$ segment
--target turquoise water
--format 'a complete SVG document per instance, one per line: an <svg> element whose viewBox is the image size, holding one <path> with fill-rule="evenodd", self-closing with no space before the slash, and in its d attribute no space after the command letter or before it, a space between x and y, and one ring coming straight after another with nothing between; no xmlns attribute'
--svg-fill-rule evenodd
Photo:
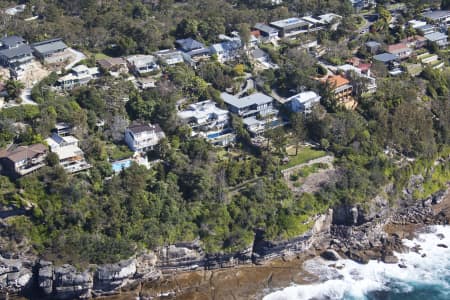
<svg viewBox="0 0 450 300"><path fill-rule="evenodd" d="M418 245L421 247L420 254L413 252L395 254L407 268L401 268L396 264L385 264L381 262L371 261L365 265L358 264L350 260L341 260L337 263L342 269L337 269L330 266L331 263L320 258L315 258L305 262L304 268L320 278L322 282L309 285L294 285L278 291L269 291L264 300L318 300L322 299L333 300L444 300L450 300L450 248L438 247L438 243L450 246L450 226L434 226L429 228L430 232L421 234L415 240L404 240L404 244L410 247ZM422 258L422 254L427 255Z"/></svg>
<svg viewBox="0 0 450 300"><path fill-rule="evenodd" d="M111 163L113 171L117 173L124 169L125 169L131 166L132 160L133 159L128 159L126 160L118 161Z"/></svg>

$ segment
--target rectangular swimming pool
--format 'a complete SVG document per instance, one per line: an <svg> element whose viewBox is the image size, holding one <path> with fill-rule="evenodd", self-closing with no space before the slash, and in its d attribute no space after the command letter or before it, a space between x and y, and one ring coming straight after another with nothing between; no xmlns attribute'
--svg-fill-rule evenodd
<svg viewBox="0 0 450 300"><path fill-rule="evenodd" d="M113 162L111 163L113 171L116 173L118 173L124 169L131 167L132 159L126 159L124 160Z"/></svg>

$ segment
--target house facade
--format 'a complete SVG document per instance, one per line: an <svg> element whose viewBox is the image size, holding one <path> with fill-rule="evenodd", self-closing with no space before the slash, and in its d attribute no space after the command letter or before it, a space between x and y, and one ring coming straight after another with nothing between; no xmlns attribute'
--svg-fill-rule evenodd
<svg viewBox="0 0 450 300"><path fill-rule="evenodd" d="M156 61L156 58L152 55L133 55L126 58L127 62L128 62L129 68L135 75L139 76L143 76L149 73L155 72L159 70L159 67Z"/></svg>
<svg viewBox="0 0 450 300"><path fill-rule="evenodd" d="M312 91L307 91L295 95L288 98L285 103L289 107L291 111L296 112L306 113L310 113L313 106L320 102L321 97L316 93Z"/></svg>
<svg viewBox="0 0 450 300"><path fill-rule="evenodd" d="M178 47L178 49L184 53L185 60L190 60L195 63L202 60L211 58L210 57L210 48L206 47L203 43L197 41L191 38L188 38L184 39L180 39L176 41L176 43Z"/></svg>
<svg viewBox="0 0 450 300"><path fill-rule="evenodd" d="M225 146L234 141L235 137L230 127L230 122L229 111L219 108L214 101L210 100L204 101L188 105L186 109L179 111L177 114L180 120L191 127L193 136L197 136L197 135L205 137L210 142L216 145Z"/></svg>
<svg viewBox="0 0 450 300"><path fill-rule="evenodd" d="M230 112L245 118L253 116L264 117L269 115L276 114L278 111L273 108L273 98L269 96L265 95L261 93L255 93L246 97L238 98L236 96L223 92L225 93L221 93L221 97L227 106Z"/></svg>
<svg viewBox="0 0 450 300"><path fill-rule="evenodd" d="M268 25L261 23L256 23L254 27L255 30L258 31L258 34L262 41L263 42L265 42L278 39L279 35L279 30Z"/></svg>
<svg viewBox="0 0 450 300"><path fill-rule="evenodd" d="M18 36L11 36L0 39L0 62L3 66L11 69L16 71L21 69L23 65L30 63L33 59L32 50L30 46L26 43L24 39Z"/></svg>
<svg viewBox="0 0 450 300"><path fill-rule="evenodd" d="M71 58L71 52L67 51L68 47L62 40L63 39L57 38L59 39L53 39L31 44L31 48L32 48L35 55L37 57L45 63L51 64L56 63L60 63L66 61Z"/></svg>
<svg viewBox="0 0 450 300"><path fill-rule="evenodd" d="M431 33L424 36L429 42L435 43L441 48L446 48L448 45L449 44L448 39L448 35L445 34L440 32L433 32L435 33Z"/></svg>
<svg viewBox="0 0 450 300"><path fill-rule="evenodd" d="M90 81L100 76L100 72L97 67L89 68L84 65L79 65L71 69L71 73L68 74L59 78L56 84L61 88L65 90L71 89L78 86L86 85Z"/></svg>
<svg viewBox="0 0 450 300"><path fill-rule="evenodd" d="M181 52L175 49L164 49L166 50L161 50L154 53L158 58L168 65L174 65L185 62L184 61L183 56Z"/></svg>
<svg viewBox="0 0 450 300"><path fill-rule="evenodd" d="M67 173L75 173L83 171L91 168L91 165L85 160L84 156L84 152L79 148L78 143L78 139L73 136L60 136L56 133L53 133L50 137L45 140L50 147L50 151L54 153L58 156L60 165L62 166Z"/></svg>
<svg viewBox="0 0 450 300"><path fill-rule="evenodd" d="M391 54L395 55L400 59L406 59L410 57L413 52L411 48L410 48L404 43L398 43L396 44L388 45L387 48L387 52Z"/></svg>
<svg viewBox="0 0 450 300"><path fill-rule="evenodd" d="M144 153L148 151L153 149L165 135L158 124L153 125L151 124L133 124L125 130L125 139L124 137L126 143L132 151Z"/></svg>
<svg viewBox="0 0 450 300"><path fill-rule="evenodd" d="M14 146L4 150L0 150L0 162L3 168L4 173L12 176L16 176L20 177L31 173L41 168L46 165L46 157L48 152L48 148L42 144L35 144L28 146Z"/></svg>
<svg viewBox="0 0 450 300"><path fill-rule="evenodd" d="M279 37L283 38L284 37L291 37L295 36L299 34L308 32L311 27L313 27L311 23L300 18L294 17L277 21L269 23L271 24L269 25L279 30Z"/></svg>

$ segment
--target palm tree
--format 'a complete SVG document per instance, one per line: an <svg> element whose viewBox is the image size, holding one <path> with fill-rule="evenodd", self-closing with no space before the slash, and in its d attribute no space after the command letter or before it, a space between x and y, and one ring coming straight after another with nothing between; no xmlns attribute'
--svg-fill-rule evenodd
<svg viewBox="0 0 450 300"><path fill-rule="evenodd" d="M13 99L17 99L20 95L23 88L25 87L23 83L19 81L13 79L9 79L6 83L5 87L8 94L8 95L7 99L9 100Z"/></svg>

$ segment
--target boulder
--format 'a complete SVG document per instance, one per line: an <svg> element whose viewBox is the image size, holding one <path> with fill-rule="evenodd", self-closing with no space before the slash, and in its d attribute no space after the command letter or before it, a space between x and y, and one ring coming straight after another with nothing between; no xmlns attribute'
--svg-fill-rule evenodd
<svg viewBox="0 0 450 300"><path fill-rule="evenodd" d="M443 248L447 248L449 247L445 244L439 244L436 246Z"/></svg>
<svg viewBox="0 0 450 300"><path fill-rule="evenodd" d="M77 271L76 268L71 265L66 264L59 267L54 267L53 294L53 298L58 299L72 299L76 298L83 299L87 299L91 297L91 295L93 284L93 279L91 274L88 271L82 272Z"/></svg>
<svg viewBox="0 0 450 300"><path fill-rule="evenodd" d="M38 264L38 286L41 291L46 295L48 296L52 294L53 288L53 266L51 262L40 260Z"/></svg>
<svg viewBox="0 0 450 300"><path fill-rule="evenodd" d="M387 264L394 264L398 263L399 260L398 259L395 255L386 255L382 257L382 261Z"/></svg>
<svg viewBox="0 0 450 300"><path fill-rule="evenodd" d="M334 261L338 261L340 258L339 254L334 250L332 249L328 249L321 253L321 257L327 260Z"/></svg>
<svg viewBox="0 0 450 300"><path fill-rule="evenodd" d="M397 265L399 266L397 267L402 268L407 268L407 266L405 264L401 263Z"/></svg>
<svg viewBox="0 0 450 300"><path fill-rule="evenodd" d="M100 266L97 269L94 276L94 287L95 293L108 293L115 292L125 285L130 282L129 280L133 279L137 271L136 259L130 259L128 260L121 261L115 264L108 264Z"/></svg>

